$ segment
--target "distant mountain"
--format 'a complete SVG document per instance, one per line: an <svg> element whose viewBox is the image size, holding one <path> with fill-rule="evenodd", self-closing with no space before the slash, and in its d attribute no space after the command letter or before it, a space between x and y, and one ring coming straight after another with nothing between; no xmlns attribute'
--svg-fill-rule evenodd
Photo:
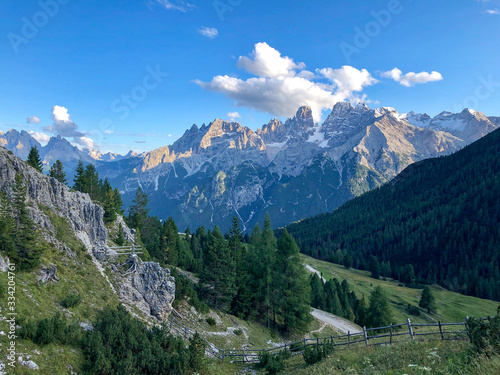
<svg viewBox="0 0 500 375"><path fill-rule="evenodd" d="M453 153L498 127L498 121L488 119L481 113L467 110L455 115L440 114L434 118L413 113L400 114L392 107L372 109L361 103L356 106L343 102L336 104L322 125L314 123L310 107L300 107L295 116L284 123L275 118L255 132L235 122L228 122L218 119L200 127L193 125L174 144L133 157L101 164L98 169L101 176L110 178L112 184L122 191L125 204L130 203L139 185L148 195L151 202L151 213L163 219L172 216L180 228L219 225L223 228L228 227L232 216L238 216L247 230L262 221L266 212L270 213L274 225L281 226L323 212L331 211L350 199L389 181L410 164L424 159Z"/></svg>
<svg viewBox="0 0 500 375"><path fill-rule="evenodd" d="M97 166L100 177L107 177L122 193L126 208L131 202L139 185L149 196L151 203L151 213L163 219L172 216L181 228L219 225L224 229L228 227L232 216L239 216L246 231L263 220L266 212L270 213L274 225L281 226L319 213L331 211L350 199L389 181L410 164L428 158L451 154L500 126L500 117L487 117L473 110L465 110L459 114L444 112L433 118L425 114L408 113L400 114L392 107L371 109L362 103L354 106L347 102L338 102L321 125L314 122L311 109L306 106L299 108L295 116L283 122L275 118L255 131L236 122L228 122L218 119L200 127L193 125L174 144L140 154L131 152L124 156L85 149L80 150L61 137L52 137L46 146L42 147L28 132L11 130L0 136L0 143L25 160L31 147L38 147L46 170L58 159L63 162L70 182L73 178L74 170L79 159Z"/></svg>
<svg viewBox="0 0 500 375"><path fill-rule="evenodd" d="M416 163L408 167L389 183L348 202L334 212L313 217L287 226L288 230L300 245L301 251L315 257L343 264L349 263L357 268L371 269L371 256L375 256L387 275L409 283L413 272L418 282L437 283L451 290L490 299L500 300L500 153L500 133L499 129L450 156L431 159Z"/></svg>
<svg viewBox="0 0 500 375"><path fill-rule="evenodd" d="M76 166L80 157L86 165L89 163L98 164L115 160L120 160L126 157L113 153L109 153L103 154L98 151L86 149L81 150L60 136L51 137L46 146L41 146L41 144L27 132L23 130L19 132L16 130L12 129L5 133L0 132L0 145L8 149L21 159L26 160L31 147L36 147L39 151L43 164L44 170L48 171L50 167L56 160L60 160L63 164L70 182L73 176ZM131 151L128 156L136 156Z"/></svg>

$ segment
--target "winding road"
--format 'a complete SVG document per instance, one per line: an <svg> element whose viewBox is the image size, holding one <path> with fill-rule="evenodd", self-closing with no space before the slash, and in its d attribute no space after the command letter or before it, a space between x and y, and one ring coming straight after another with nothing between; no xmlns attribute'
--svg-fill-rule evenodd
<svg viewBox="0 0 500 375"><path fill-rule="evenodd" d="M356 333L361 332L361 328L352 322L343 318L327 312L313 308L311 312L311 315L320 321L325 323L333 327L339 331L343 333ZM315 273L321 278L323 282L326 282L326 278L322 277L320 272L309 265L305 264L304 265L309 272Z"/></svg>

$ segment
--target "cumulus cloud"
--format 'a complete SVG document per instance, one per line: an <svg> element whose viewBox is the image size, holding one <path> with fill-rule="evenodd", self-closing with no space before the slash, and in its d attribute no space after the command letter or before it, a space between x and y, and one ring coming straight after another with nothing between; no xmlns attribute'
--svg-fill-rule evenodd
<svg viewBox="0 0 500 375"><path fill-rule="evenodd" d="M245 56L240 56L237 65L250 73L260 77L292 77L296 74L295 69L305 69L305 63L295 63L290 57L281 57L281 53L264 42L262 43L257 43L249 57Z"/></svg>
<svg viewBox="0 0 500 375"><path fill-rule="evenodd" d="M228 114L227 112L227 117L231 119L241 118L241 114L240 116L239 112L229 112Z"/></svg>
<svg viewBox="0 0 500 375"><path fill-rule="evenodd" d="M500 9L490 9L486 10L486 13L493 15L500 15Z"/></svg>
<svg viewBox="0 0 500 375"><path fill-rule="evenodd" d="M342 94L349 99L353 92L358 92L363 91L364 87L372 85L378 82L366 69L359 70L351 66L346 65L339 69L326 68L317 70L318 73L328 79L331 83L335 85L337 92Z"/></svg>
<svg viewBox="0 0 500 375"><path fill-rule="evenodd" d="M218 34L218 30L215 28L205 27L203 27L197 31L204 36L211 39L215 38Z"/></svg>
<svg viewBox="0 0 500 375"><path fill-rule="evenodd" d="M165 9L170 10L176 10L182 12L186 12L195 8L197 7L195 5L182 0L156 0L156 4L157 3L165 8Z"/></svg>
<svg viewBox="0 0 500 375"><path fill-rule="evenodd" d="M71 120L70 115L67 108L61 106L55 105L52 109L53 124L43 128L44 130L54 134L62 137L66 137L73 138L73 143L77 144L86 148L93 149L96 147L92 139L88 137L82 132L78 130L78 125Z"/></svg>
<svg viewBox="0 0 500 375"><path fill-rule="evenodd" d="M430 82L439 81L443 79L442 74L436 71L432 71L431 73L425 72L416 73L412 72L403 75L401 69L395 68L390 71L384 72L380 75L385 78L390 78L404 86L408 87L412 87L416 84L421 84Z"/></svg>
<svg viewBox="0 0 500 375"><path fill-rule="evenodd" d="M49 142L50 138L50 136L42 132L28 131L29 134L40 143L43 144L45 144Z"/></svg>
<svg viewBox="0 0 500 375"><path fill-rule="evenodd" d="M315 70L318 75L305 69L305 63L297 63L290 57L282 56L280 52L265 43L257 43L249 57L240 57L237 66L256 76L246 79L224 75L215 76L210 82L195 81L198 85L207 90L221 93L234 100L236 105L250 108L270 113L270 115L292 117L300 106L307 105L311 107L315 120L319 121L323 110L331 108L337 102L347 100L357 102L365 99L365 95L359 95L363 89L378 82L366 69L360 70L350 66L344 66L338 69L327 68Z"/></svg>
<svg viewBox="0 0 500 375"><path fill-rule="evenodd" d="M29 116L27 119L27 123L30 124L40 124L41 121L40 120L37 116Z"/></svg>

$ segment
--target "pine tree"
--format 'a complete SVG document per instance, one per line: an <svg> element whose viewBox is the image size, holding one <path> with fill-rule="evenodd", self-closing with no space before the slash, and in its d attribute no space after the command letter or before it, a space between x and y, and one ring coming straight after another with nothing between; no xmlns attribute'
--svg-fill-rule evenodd
<svg viewBox="0 0 500 375"><path fill-rule="evenodd" d="M125 239L123 231L123 227L121 223L120 222L119 229L117 234L117 238L115 239L115 243L119 246L123 246L125 242Z"/></svg>
<svg viewBox="0 0 500 375"><path fill-rule="evenodd" d="M77 165L73 182L73 190L77 191L84 192L86 183L85 182L85 169L84 164L82 159L80 158Z"/></svg>
<svg viewBox="0 0 500 375"><path fill-rule="evenodd" d="M13 187L13 204L12 204L14 220L14 240L16 252L13 256L14 263L18 264L20 269L28 270L34 268L40 263L40 259L42 248L38 241L39 239L38 232L34 228L34 223L29 217L26 202L27 189L23 182L23 176L18 172L15 177L15 183Z"/></svg>
<svg viewBox="0 0 500 375"><path fill-rule="evenodd" d="M311 306L320 309L324 310L324 288L323 283L319 276L315 273L314 273L310 276L311 296Z"/></svg>
<svg viewBox="0 0 500 375"><path fill-rule="evenodd" d="M129 208L129 213L127 223L130 227L142 230L143 225L145 220L148 216L149 212L149 208L147 208L149 201L146 193L139 187L136 192L134 199L132 200L132 204Z"/></svg>
<svg viewBox="0 0 500 375"><path fill-rule="evenodd" d="M172 266L177 266L179 261L179 255L180 251L178 229L172 217L169 217L163 226L161 241L161 246L164 252L164 261Z"/></svg>
<svg viewBox="0 0 500 375"><path fill-rule="evenodd" d="M123 203L120 192L119 192L118 188L115 188L113 192L114 205L114 209L117 214L122 215L123 215L124 212L123 207Z"/></svg>
<svg viewBox="0 0 500 375"><path fill-rule="evenodd" d="M202 277L203 282L209 286L207 292L210 296L215 309L219 308L226 309L236 293L235 282L234 262L226 242L218 226L216 226L209 236L207 255L205 261L205 266Z"/></svg>
<svg viewBox="0 0 500 375"><path fill-rule="evenodd" d="M299 249L294 240L285 229L278 243L276 256L273 268L273 286L275 295L274 300L275 306L272 310L276 310L281 318L284 330L289 332L297 330L301 331L306 329L311 320L310 312L310 294L311 290L308 282L306 270L302 264L299 254Z"/></svg>
<svg viewBox="0 0 500 375"><path fill-rule="evenodd" d="M380 265L378 260L377 257L373 256L371 256L370 261L370 267L371 277L375 279L379 279L380 277Z"/></svg>
<svg viewBox="0 0 500 375"><path fill-rule="evenodd" d="M34 168L40 172L44 171L43 170L43 166L42 162L40 158L39 152L37 148L33 146L30 150L29 153L27 160L27 163Z"/></svg>
<svg viewBox="0 0 500 375"><path fill-rule="evenodd" d="M387 297L381 286L377 286L372 292L370 296L370 303L369 310L367 318L367 324L371 327L375 327L386 326L392 323L392 313L390 305Z"/></svg>
<svg viewBox="0 0 500 375"><path fill-rule="evenodd" d="M62 163L60 160L56 160L56 161L51 167L49 171L49 175L65 185L67 185L66 177L66 173L64 172L64 168Z"/></svg>
<svg viewBox="0 0 500 375"><path fill-rule="evenodd" d="M11 203L6 193L2 191L0 194L0 252L7 255L10 259L11 258L15 257L17 253L15 245L14 236L15 221L13 215Z"/></svg>
<svg viewBox="0 0 500 375"><path fill-rule="evenodd" d="M94 165L92 164L88 164L85 168L84 177L85 175L85 181L84 192L89 194L90 198L93 200L102 201L101 190L101 185L99 179L98 174Z"/></svg>
<svg viewBox="0 0 500 375"><path fill-rule="evenodd" d="M427 310L427 313L431 313L436 312L436 307L435 298L431 291L430 287L429 286L425 286L422 292L420 301L419 302L419 307L420 307Z"/></svg>

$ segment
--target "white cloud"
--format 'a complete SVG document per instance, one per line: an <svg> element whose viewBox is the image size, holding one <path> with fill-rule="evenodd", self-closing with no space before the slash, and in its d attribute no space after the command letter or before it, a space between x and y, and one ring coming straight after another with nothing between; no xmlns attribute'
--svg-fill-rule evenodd
<svg viewBox="0 0 500 375"><path fill-rule="evenodd" d="M81 136L83 137L74 137L73 139L73 143L74 143L90 150L94 150L95 149L95 145L92 139L85 136Z"/></svg>
<svg viewBox="0 0 500 375"><path fill-rule="evenodd" d="M176 10L181 12L185 12L189 10L191 10L197 7L193 4L189 3L182 0L156 0L156 4L157 3L165 8L165 9L170 10Z"/></svg>
<svg viewBox="0 0 500 375"><path fill-rule="evenodd" d="M237 118L241 118L241 114L240 116L239 112L229 112L228 114L227 112L227 117L233 119Z"/></svg>
<svg viewBox="0 0 500 375"><path fill-rule="evenodd" d="M218 34L218 30L215 28L206 27L203 27L197 31L202 35L211 39L215 38Z"/></svg>
<svg viewBox="0 0 500 375"><path fill-rule="evenodd" d="M295 69L305 69L305 63L295 63L290 57L281 57L281 53L277 50L271 47L267 43L263 42L261 43L257 43L250 57L240 56L237 63L238 67L242 68L251 73L257 76L264 77L290 77L295 76Z"/></svg>
<svg viewBox="0 0 500 375"><path fill-rule="evenodd" d="M374 78L371 75L366 69L359 70L351 66L346 65L339 69L326 68L317 70L317 72L326 78L336 86L337 92L342 93L347 99L351 96L353 92L361 92L366 87L377 83L379 81Z"/></svg>
<svg viewBox="0 0 500 375"><path fill-rule="evenodd" d="M88 137L82 132L78 130L78 125L71 120L70 115L67 108L61 106L55 105L52 109L53 124L49 126L43 128L44 130L54 134L63 137L73 137L73 143L90 149L95 149L95 145L92 139Z"/></svg>
<svg viewBox="0 0 500 375"><path fill-rule="evenodd" d="M35 139L42 144L45 144L49 142L50 138L50 136L46 134L41 132L29 131L27 132Z"/></svg>
<svg viewBox="0 0 500 375"><path fill-rule="evenodd" d="M493 15L500 15L500 9L490 9L486 10L486 13Z"/></svg>
<svg viewBox="0 0 500 375"><path fill-rule="evenodd" d="M236 105L267 112L275 116L281 116L292 117L300 106L307 105L311 107L314 119L319 122L323 109L330 109L337 102L347 100L357 102L366 99L363 94L360 98L359 94L365 87L379 82L365 69L361 70L348 66L337 69L328 68L316 70L320 77L305 69L305 63L295 63L290 57L282 57L280 52L265 43L257 43L251 57L239 57L238 66L257 76L245 79L223 75L216 76L209 82L195 81L198 85L210 91L222 93L234 101ZM331 81L325 83L325 78Z"/></svg>
<svg viewBox="0 0 500 375"><path fill-rule="evenodd" d="M408 87L412 87L416 84L421 84L430 82L439 81L443 79L442 74L436 71L432 71L431 73L425 72L416 73L412 72L403 75L401 69L395 68L390 71L384 72L380 75L385 78L390 78L404 86Z"/></svg>
<svg viewBox="0 0 500 375"><path fill-rule="evenodd" d="M40 120L37 116L29 116L27 119L27 123L30 124L40 124L41 121Z"/></svg>

